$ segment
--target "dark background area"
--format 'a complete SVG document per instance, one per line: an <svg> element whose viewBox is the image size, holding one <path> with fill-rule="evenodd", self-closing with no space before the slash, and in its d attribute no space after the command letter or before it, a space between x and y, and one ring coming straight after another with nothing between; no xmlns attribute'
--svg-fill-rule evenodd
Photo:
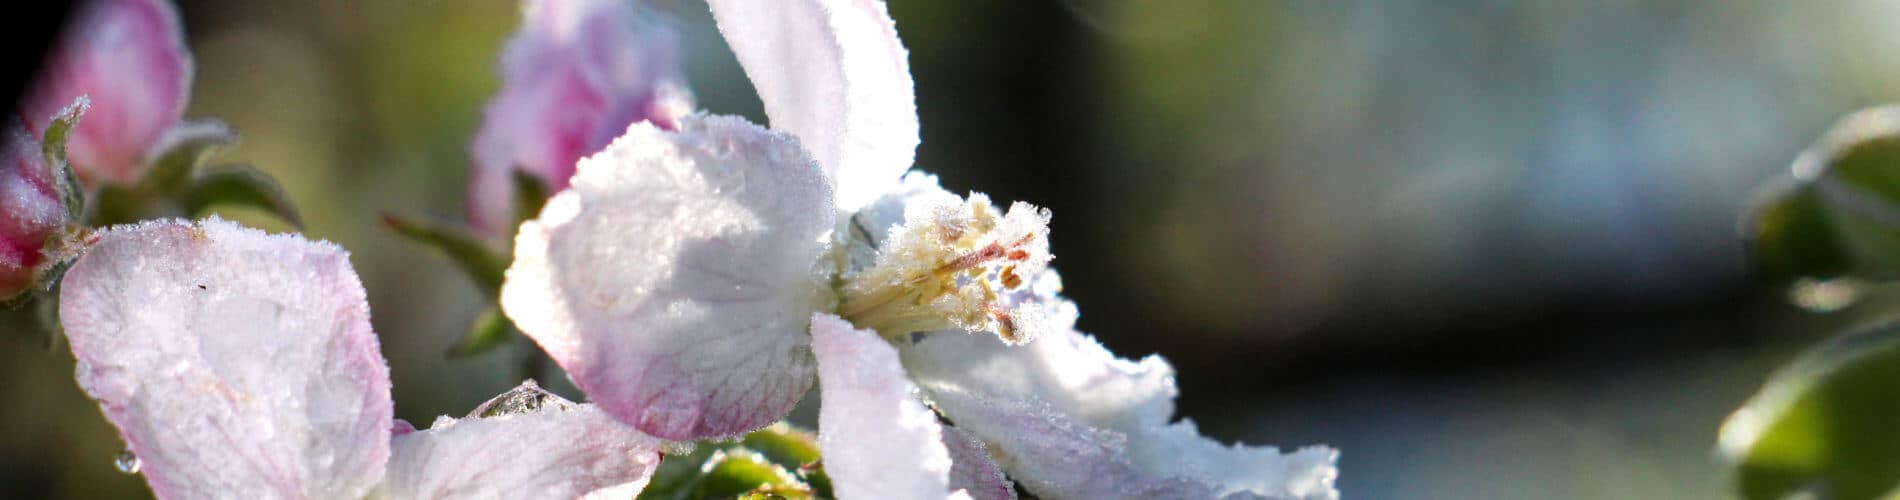
<svg viewBox="0 0 1900 500"><path fill-rule="evenodd" d="M1773 178L1838 115L1896 98L1900 64L1881 59L1900 48L1900 11L1870 0L1816 8L1791 3L1633 0L1603 4L1346 0L1327 3L1201 0L892 0L891 11L911 55L924 134L917 167L941 175L944 186L1050 207L1056 264L1082 313L1081 327L1127 358L1160 353L1180 370L1180 411L1217 439L1290 446L1324 442L1342 448L1340 487L1348 498L1723 498L1723 477L1710 452L1720 420L1799 348L1878 312L1892 292L1868 289L1869 300L1833 316L1807 313L1750 279L1734 222L1756 184ZM515 383L523 346L468 361L441 356L484 302L442 259L396 240L374 223L383 210L459 220L470 135L497 81L491 61L518 20L513 1L328 2L189 0L180 4L198 67L188 117L217 117L237 127L244 141L224 157L252 161L285 182L309 221L307 233L351 249L394 374L398 416L418 423L467 409ZM112 470L117 437L72 382L71 356L24 334L6 336L0 379L12 402L0 417L0 496L79 498L144 494L140 481ZM650 1L683 35L687 72L702 109L765 121L757 100L698 1ZM57 11L7 17L5 92L16 92L49 37ZM286 229L264 216L226 214L259 227Z"/></svg>

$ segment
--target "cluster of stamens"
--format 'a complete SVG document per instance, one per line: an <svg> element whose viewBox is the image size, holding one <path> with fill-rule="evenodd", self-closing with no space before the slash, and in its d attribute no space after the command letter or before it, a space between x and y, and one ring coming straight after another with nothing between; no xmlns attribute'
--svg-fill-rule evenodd
<svg viewBox="0 0 1900 500"><path fill-rule="evenodd" d="M974 332L989 331L1012 344L1030 341L1044 322L1044 309L1010 297L1024 292L1029 282L1041 274L1051 259L1047 240L1049 211L1019 201L1001 215L986 195L976 193L963 200L947 197L907 208L905 222L892 229L888 239L879 245L875 265L845 274L839 314L861 328L873 329L888 338L916 332L958 328Z"/></svg>

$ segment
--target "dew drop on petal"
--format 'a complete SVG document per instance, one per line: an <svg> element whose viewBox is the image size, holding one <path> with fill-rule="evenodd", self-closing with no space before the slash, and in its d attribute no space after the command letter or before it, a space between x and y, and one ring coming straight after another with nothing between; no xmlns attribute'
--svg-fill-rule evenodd
<svg viewBox="0 0 1900 500"><path fill-rule="evenodd" d="M526 380L516 387L485 402L469 413L465 418L485 418L539 412L545 409L565 411L574 408L576 404L560 396L541 388L533 379Z"/></svg>
<svg viewBox="0 0 1900 500"><path fill-rule="evenodd" d="M1821 280L1804 278L1797 281L1789 290L1789 298L1796 305L1811 312L1822 313L1838 311L1854 304L1862 295L1864 287L1860 281L1852 278L1840 278Z"/></svg>
<svg viewBox="0 0 1900 500"><path fill-rule="evenodd" d="M115 457L114 464L116 469L125 474L132 475L139 473L141 466L141 462L139 458L129 450L123 450Z"/></svg>

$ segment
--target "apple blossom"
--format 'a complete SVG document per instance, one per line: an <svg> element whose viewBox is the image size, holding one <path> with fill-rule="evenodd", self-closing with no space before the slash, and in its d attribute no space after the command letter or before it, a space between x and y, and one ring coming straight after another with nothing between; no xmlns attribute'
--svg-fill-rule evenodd
<svg viewBox="0 0 1900 500"><path fill-rule="evenodd" d="M370 324L362 287L341 248L288 235L271 235L214 218L200 222L154 221L104 230L68 273L62 287L60 315L76 359L78 383L119 430L139 471L159 498L569 498L604 489L621 493L642 486L658 460L659 441L621 425L593 406L547 400L529 383L463 419L441 418L424 431L393 418L389 374Z"/></svg>
<svg viewBox="0 0 1900 500"><path fill-rule="evenodd" d="M500 300L507 315L569 373L590 398L619 420L653 436L679 440L735 436L783 417L817 380L821 385L820 444L840 498L1011 495L970 481L995 457L1002 470L1038 496L1334 498L1335 451L1317 446L1286 455L1271 447L1222 446L1199 435L1190 421L1172 422L1172 371L1156 357L1138 364L1116 358L1073 329L1073 306L1058 297L1059 281L1047 268L1049 212L1021 202L999 210L980 192L956 197L910 167L919 131L906 55L883 3L875 0L711 1L714 16L765 105L772 130L732 117L691 114L669 129L637 123L600 153L581 160L572 183L520 229ZM946 445L946 429L976 437L989 457ZM957 427L946 428L923 406L925 400ZM985 373L975 363L986 360L1013 371ZM905 345L904 364L892 344Z"/></svg>

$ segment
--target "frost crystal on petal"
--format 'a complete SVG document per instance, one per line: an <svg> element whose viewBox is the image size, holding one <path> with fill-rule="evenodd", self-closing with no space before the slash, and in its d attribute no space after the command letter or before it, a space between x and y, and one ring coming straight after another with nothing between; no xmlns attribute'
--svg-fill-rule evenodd
<svg viewBox="0 0 1900 500"><path fill-rule="evenodd" d="M873 331L855 329L838 317L821 313L811 317L813 348L818 360L820 383L819 443L826 469L840 500L883 498L941 498L950 492L951 456L945 446L936 416L917 399L916 388L906 379L896 350Z"/></svg>
<svg viewBox="0 0 1900 500"><path fill-rule="evenodd" d="M32 139L18 118L0 121L0 302L31 289L39 279L39 269L44 259L43 250L48 240L64 223L66 209L50 168L38 141Z"/></svg>
<svg viewBox="0 0 1900 500"><path fill-rule="evenodd" d="M619 419L653 436L676 440L733 436L768 424L784 416L811 385L813 370L807 328L810 316L831 300L825 284L831 271L820 265L834 217L828 188L816 166L788 135L768 131L737 118L697 116L682 118L678 132L638 123L600 154L583 160L572 187L551 199L539 218L523 225L500 300L506 314L568 372L592 400Z"/></svg>
<svg viewBox="0 0 1900 500"><path fill-rule="evenodd" d="M564 408L546 407L538 411L459 419L440 419L429 429L394 437L387 483L379 491L388 498L476 498L567 499L609 490L626 499L643 487L660 459L660 441L621 424L593 405L585 404Z"/></svg>
<svg viewBox="0 0 1900 500"><path fill-rule="evenodd" d="M539 412L545 410L563 411L573 409L577 404L542 388L533 379L524 381L513 389L496 396L476 407L465 418L492 417Z"/></svg>
<svg viewBox="0 0 1900 500"><path fill-rule="evenodd" d="M920 136L913 87L905 50L882 0L777 0L773 1L713 0L708 2L720 29L758 93L773 129L792 132L818 162L837 190L837 207L846 212L854 211L887 191L911 165Z"/></svg>
<svg viewBox="0 0 1900 500"><path fill-rule="evenodd" d="M62 288L60 316L78 364L77 381L97 401L142 464L142 473L158 498L273 497L360 498L382 477L393 423L388 372L371 329L363 290L344 251L330 244L265 233L213 218L198 224L164 220L102 231L97 244L68 271Z"/></svg>
<svg viewBox="0 0 1900 500"><path fill-rule="evenodd" d="M950 477L950 488L966 491L973 500L1013 500L1017 498L1013 483L1007 479L999 466L990 455L987 448L978 437L955 427L945 426L942 430L943 441L953 461Z"/></svg>
<svg viewBox="0 0 1900 500"><path fill-rule="evenodd" d="M994 338L946 332L934 333L904 349L905 365L939 408L957 426L983 438L1010 476L1038 495L1052 498L1117 497L1116 491L1147 492L1164 497L1208 497L1232 495L1256 495L1278 498L1334 498L1335 450L1314 446L1283 454L1273 447L1225 446L1201 436L1190 421L1172 422L1176 393L1172 367L1155 355L1136 362L1118 358L1091 338L1073 330L1075 307L1056 296L1052 275L1038 291L1022 299L1055 309L1057 331L1024 345L1010 346Z"/></svg>

